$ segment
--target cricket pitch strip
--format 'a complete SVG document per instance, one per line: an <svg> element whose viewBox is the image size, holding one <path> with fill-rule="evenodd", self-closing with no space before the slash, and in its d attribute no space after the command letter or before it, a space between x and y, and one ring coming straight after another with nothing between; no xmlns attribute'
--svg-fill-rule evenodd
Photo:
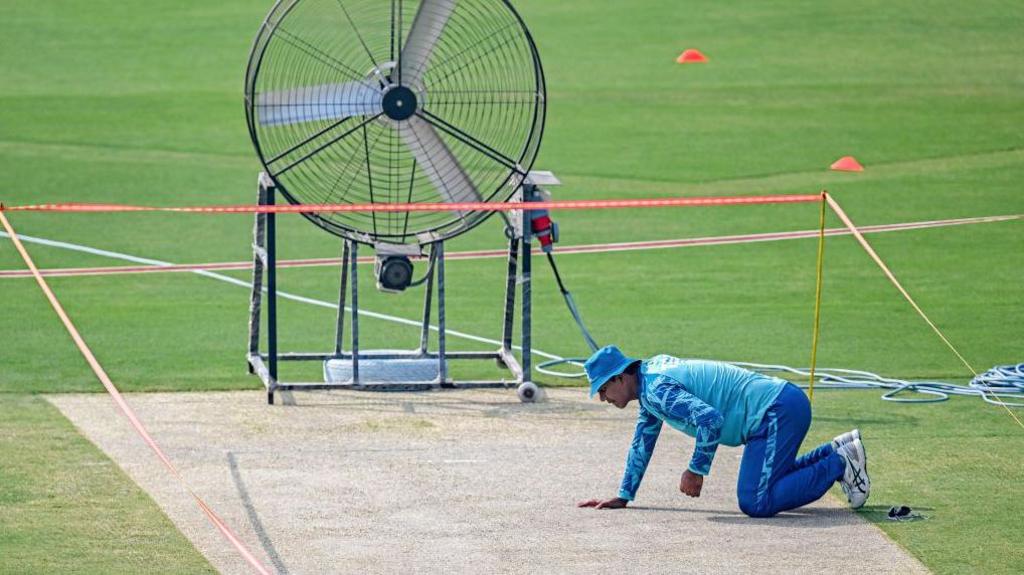
<svg viewBox="0 0 1024 575"><path fill-rule="evenodd" d="M388 393L340 391L292 393L290 405L266 406L263 391L127 394L127 400L186 479L268 567L280 573L674 573L822 573L853 569L866 573L926 573L926 569L878 530L831 497L771 519L750 519L738 511L735 489L741 449L721 447L700 499L690 499L678 492L678 482L693 450L692 439L665 428L633 508L602 511L574 507L579 499L615 497L636 416L635 406L622 410L587 399L585 390L548 388L546 401L521 405L513 389ZM223 573L249 573L247 564L206 519L187 492L166 471L104 394L50 396L50 401L148 493L192 543Z"/></svg>

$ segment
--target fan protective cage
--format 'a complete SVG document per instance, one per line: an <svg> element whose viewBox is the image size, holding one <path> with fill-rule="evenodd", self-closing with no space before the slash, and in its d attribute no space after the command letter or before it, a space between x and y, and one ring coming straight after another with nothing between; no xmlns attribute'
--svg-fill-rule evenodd
<svg viewBox="0 0 1024 575"><path fill-rule="evenodd" d="M533 39L516 10L505 0L278 0L261 27L251 52L246 75L245 99L248 128L261 163L284 197L292 204L381 204L506 201L521 184L538 154L546 113L546 91L542 66ZM314 224L336 235L364 243L424 244L461 234L483 221L491 211L451 211L337 212L304 213Z"/></svg>

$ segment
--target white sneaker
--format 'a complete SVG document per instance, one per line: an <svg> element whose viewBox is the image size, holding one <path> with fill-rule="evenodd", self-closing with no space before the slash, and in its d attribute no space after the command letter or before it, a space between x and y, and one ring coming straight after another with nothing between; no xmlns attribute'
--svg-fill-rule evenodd
<svg viewBox="0 0 1024 575"><path fill-rule="evenodd" d="M838 451L839 447L851 442L856 439L857 440L862 439L858 428L835 437L831 442L834 449Z"/></svg>
<svg viewBox="0 0 1024 575"><path fill-rule="evenodd" d="M840 484L848 499L850 506L854 509L862 507L868 498L870 490L870 480L867 473L866 464L866 452L860 439L855 439L838 447L837 453L845 458L846 464L843 476L840 480Z"/></svg>

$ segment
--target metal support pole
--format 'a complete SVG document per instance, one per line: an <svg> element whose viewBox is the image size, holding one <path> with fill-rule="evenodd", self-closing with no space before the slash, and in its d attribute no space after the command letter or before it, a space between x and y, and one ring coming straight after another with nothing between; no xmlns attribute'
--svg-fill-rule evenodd
<svg viewBox="0 0 1024 575"><path fill-rule="evenodd" d="M439 349L438 353L439 361L439 384L444 385L448 383L446 353L446 327L445 284L445 257L443 240L435 243L437 275L439 334L438 338L439 342Z"/></svg>
<svg viewBox="0 0 1024 575"><path fill-rule="evenodd" d="M521 286L522 292L522 328L521 332L522 346L522 382L532 381L531 360L531 318L532 311L531 276L532 272L531 257L531 242L529 236L524 233L524 237L522 241L522 260L521 264L522 270ZM524 226L529 225L528 212L523 210Z"/></svg>
<svg viewBox="0 0 1024 575"><path fill-rule="evenodd" d="M253 240L253 265L252 288L250 296L249 336L248 349L248 356L251 357L259 354L262 310L262 292L266 253L265 249L266 241L265 214L257 213L255 217ZM261 180L258 185L258 205L264 205L266 192ZM248 362L248 370L250 374L256 373L251 358Z"/></svg>
<svg viewBox="0 0 1024 575"><path fill-rule="evenodd" d="M511 351L513 335L516 292L516 279L518 271L518 261L519 239L512 236L509 240L508 265L507 270L503 326L502 349L506 351Z"/></svg>
<svg viewBox="0 0 1024 575"><path fill-rule="evenodd" d="M278 377L277 302L276 263L276 214L272 213L266 214L266 238L268 289L268 356L270 383L268 391L268 402L272 404L274 399L274 391L277 385ZM269 186L266 190L266 205L271 206L275 205L275 194L276 190Z"/></svg>
<svg viewBox="0 0 1024 575"><path fill-rule="evenodd" d="M438 252L432 245L430 256L428 262L429 269L425 291L421 336L419 351L421 355L426 355L428 351L429 339L429 327L431 315L432 297L434 282L435 266Z"/></svg>
<svg viewBox="0 0 1024 575"><path fill-rule="evenodd" d="M336 325L335 355L340 357L343 351L344 327L345 305L347 298L348 263L350 252L348 241L344 240L343 245L340 275L340 284Z"/></svg>
<svg viewBox="0 0 1024 575"><path fill-rule="evenodd" d="M359 384L359 334L358 301L358 272L357 268L358 250L358 245L355 241L347 240L350 245L349 273L351 280L351 294L352 298L351 313L352 335L352 382L355 386Z"/></svg>

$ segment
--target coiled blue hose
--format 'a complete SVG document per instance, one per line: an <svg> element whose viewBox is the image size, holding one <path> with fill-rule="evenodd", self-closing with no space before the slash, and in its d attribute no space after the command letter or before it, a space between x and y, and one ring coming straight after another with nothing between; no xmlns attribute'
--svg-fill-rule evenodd
<svg viewBox="0 0 1024 575"><path fill-rule="evenodd" d="M1024 399L1024 364L995 367L976 377L967 385L935 381L911 381L885 377L870 372L837 368L815 369L815 375L820 378L815 384L815 388L850 389L884 389L888 391L881 396L882 400L904 403L934 403L948 400L953 395L981 397L987 403L1012 407L1024 407L1024 403L1006 401L1001 398ZM799 369L786 366L738 362L729 363L763 373L788 373L809 377L809 369ZM896 397L900 394L912 392L932 396L924 398Z"/></svg>
<svg viewBox="0 0 1024 575"><path fill-rule="evenodd" d="M973 378L968 385L934 381L912 381L889 378L865 371L836 368L816 368L815 374L818 379L814 387L821 389L881 389L888 390L880 397L886 401L905 403L933 403L947 401L952 395L981 397L987 403L1012 407L1024 407L1024 369L1024 363L1014 365L997 366ZM599 347L585 326L571 294L565 287L558 272L552 254L548 253L548 258L567 306L590 350L595 352ZM587 358L564 358L543 362L536 366L536 371L550 376L562 378L580 378L586 375L584 371L572 372L558 371L551 368L565 363L581 369ZM726 362L764 374L787 373L810 378L810 368L795 368L787 366L741 362ZM905 393L916 393L930 396L917 398L898 396ZM1006 397L1016 401L1004 401ZM804 383L800 387L809 387Z"/></svg>

